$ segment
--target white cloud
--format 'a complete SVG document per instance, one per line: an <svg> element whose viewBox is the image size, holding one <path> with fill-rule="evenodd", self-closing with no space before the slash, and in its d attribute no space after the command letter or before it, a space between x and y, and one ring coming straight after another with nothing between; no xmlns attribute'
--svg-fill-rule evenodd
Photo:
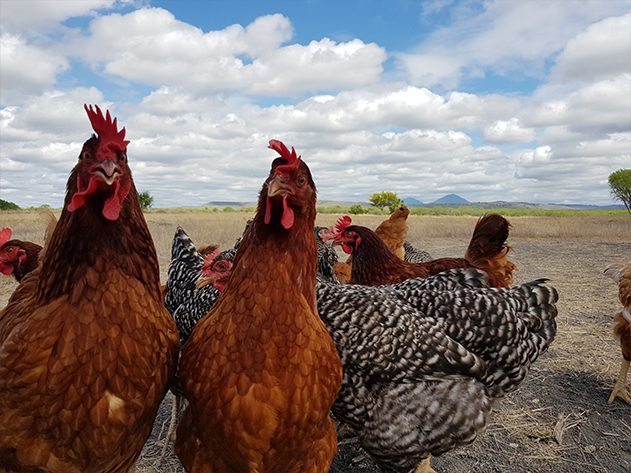
<svg viewBox="0 0 631 473"><path fill-rule="evenodd" d="M534 104L524 115L524 122L528 127L566 126L573 130L578 130L598 134L609 132L627 131L631 130L631 74L625 73L613 78L601 80L583 87L576 91L557 98L544 100ZM539 94L547 97L550 93L545 90Z"/></svg>
<svg viewBox="0 0 631 473"><path fill-rule="evenodd" d="M0 7L0 26L3 31L26 33L33 31L45 31L56 30L60 28L60 23L72 17L91 16L96 15L96 10L113 7L117 0L83 0L79 1L57 0L2 0ZM119 2L120 3L134 3L132 0Z"/></svg>
<svg viewBox="0 0 631 473"><path fill-rule="evenodd" d="M535 137L535 131L531 128L525 128L519 119L515 118L511 118L509 121L500 120L495 122L482 131L481 136L486 142L497 144L501 144L527 142L532 141Z"/></svg>
<svg viewBox="0 0 631 473"><path fill-rule="evenodd" d="M624 57L629 46L611 44L605 30L624 43L624 17L620 17L620 2L541 2L538 11L523 2L487 2L483 13L476 16L461 9L471 4L445 1L424 12L427 18L448 4L454 24L435 33L413 54L399 55L400 64L407 62L413 80L394 82L381 70L388 56L384 48L357 38L342 43L319 37L305 45L292 43L293 29L290 19L278 14L261 17L244 26L236 24L207 33L160 8L142 8L128 14L97 15L112 2L67 2L85 4L56 12L49 22L31 8L33 28L47 28L56 34L37 39L29 33L26 13L14 33L4 30L3 48L15 48L1 58L3 107L0 111L2 198L24 205L61 204L67 178L83 143L92 132L82 104L95 103L110 109L128 131L130 163L138 189L151 191L157 206L198 205L214 200L254 201L275 154L266 147L271 137L295 147L312 170L321 199L365 201L372 193L386 189L428 202L453 191L471 201L505 200L509 201L610 203L606 176L631 161L631 75ZM518 74L545 77L546 61L553 61L559 56L549 80L531 96L479 95L459 90L443 93L463 78ZM100 75L100 87L72 87L76 61ZM75 14L96 16L87 31L64 28L59 22ZM116 103L107 86L117 80ZM274 98L287 96L301 97L300 101ZM599 73L589 69L590 57ZM65 72L63 84L54 82ZM536 149L525 149L536 139ZM421 87L426 83L438 84L433 88Z"/></svg>
<svg viewBox="0 0 631 473"><path fill-rule="evenodd" d="M517 2L493 1L484 2L484 10L478 14L472 12L467 1L455 7L452 13L453 23L432 33L429 39L410 52L397 55L400 67L408 73L412 84L420 86L436 86L447 90L455 88L462 78L483 77L489 71L501 76L514 75L523 75L542 78L546 72L546 61L551 59L563 49L568 41L593 23L613 15L618 15L628 12L629 6L627 1L574 0L548 2L521 1ZM458 9L463 9L466 14L458 15Z"/></svg>
<svg viewBox="0 0 631 473"><path fill-rule="evenodd" d="M631 73L631 13L622 16L608 18L590 26L568 42L558 59L551 75L551 82L594 81Z"/></svg>
<svg viewBox="0 0 631 473"><path fill-rule="evenodd" d="M1 106L23 102L31 94L37 94L54 85L58 74L62 73L69 68L68 60L62 56L28 44L21 37L9 34L3 34L0 38L0 79L2 83L0 102Z"/></svg>
<svg viewBox="0 0 631 473"><path fill-rule="evenodd" d="M181 88L185 91L200 94L238 91L243 93L264 96L295 96L310 92L342 89L363 86L377 81L387 56L384 49L374 44L365 44L357 39L344 43L337 43L327 38L312 42L305 46L294 44L283 46L293 36L293 29L288 19L279 14L260 17L244 28L240 25L232 25L223 30L204 33L199 29L176 19L170 12L159 8L144 8L125 15L114 14L98 18L91 23L89 37L76 39L72 47L72 52L87 61L102 68L106 74L143 84Z"/></svg>

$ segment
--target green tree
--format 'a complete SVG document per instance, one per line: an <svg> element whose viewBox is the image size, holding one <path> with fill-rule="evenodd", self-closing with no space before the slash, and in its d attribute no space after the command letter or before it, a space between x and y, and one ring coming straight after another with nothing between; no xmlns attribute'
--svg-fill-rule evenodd
<svg viewBox="0 0 631 473"><path fill-rule="evenodd" d="M395 211L397 207L403 205L403 201L399 198L397 194L393 192L382 192L373 194L369 199L371 205L380 209L381 210L386 207L388 207L391 214Z"/></svg>
<svg viewBox="0 0 631 473"><path fill-rule="evenodd" d="M146 210L152 207L154 200L154 198L150 195L148 191L145 191L138 194L138 199L140 206L142 210Z"/></svg>
<svg viewBox="0 0 631 473"><path fill-rule="evenodd" d="M631 214L631 169L621 169L611 174L608 179L611 192L615 199L622 201L628 212Z"/></svg>

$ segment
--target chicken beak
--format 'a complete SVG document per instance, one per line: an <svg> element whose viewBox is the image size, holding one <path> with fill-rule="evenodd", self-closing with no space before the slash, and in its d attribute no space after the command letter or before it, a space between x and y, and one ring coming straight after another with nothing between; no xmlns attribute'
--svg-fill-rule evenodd
<svg viewBox="0 0 631 473"><path fill-rule="evenodd" d="M202 276L201 275L196 282L196 289L200 289L206 286L215 282L215 278L211 278Z"/></svg>
<svg viewBox="0 0 631 473"><path fill-rule="evenodd" d="M333 247L337 246L341 246L343 243L340 241L336 240L335 239L331 245Z"/></svg>
<svg viewBox="0 0 631 473"><path fill-rule="evenodd" d="M273 197L277 195L284 195L292 191L288 184L288 178L277 173L268 184L268 197Z"/></svg>
<svg viewBox="0 0 631 473"><path fill-rule="evenodd" d="M103 181L109 185L113 184L120 173L118 168L114 161L108 159L101 163L100 163L96 170L98 173L100 170L100 174Z"/></svg>

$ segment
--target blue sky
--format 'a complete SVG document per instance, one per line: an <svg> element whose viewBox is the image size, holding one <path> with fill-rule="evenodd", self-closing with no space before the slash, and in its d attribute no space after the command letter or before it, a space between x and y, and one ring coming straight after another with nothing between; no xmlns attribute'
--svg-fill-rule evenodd
<svg viewBox="0 0 631 473"><path fill-rule="evenodd" d="M496 1L298 0L169 1L131 0L35 1L1 0L0 5L0 198L25 206L62 205L66 179L91 131L82 104L95 103L116 115L131 141L128 155L138 190L149 190L157 207L198 206L210 201L255 201L275 153L266 148L269 139L280 139L297 150L312 170L320 199L365 202L375 192L387 190L428 203L452 192L470 201L507 201L612 204L606 177L613 171L631 166L631 0Z"/></svg>

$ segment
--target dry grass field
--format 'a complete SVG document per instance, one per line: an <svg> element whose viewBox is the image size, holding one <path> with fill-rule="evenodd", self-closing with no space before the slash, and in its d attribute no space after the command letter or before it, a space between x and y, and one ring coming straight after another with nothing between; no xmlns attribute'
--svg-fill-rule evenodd
<svg viewBox="0 0 631 473"><path fill-rule="evenodd" d="M486 431L471 445L434 459L432 464L438 473L471 472L487 473L548 472L572 472L627 473L631 471L631 407L619 399L610 405L607 401L618 373L621 359L620 348L611 331L611 319L619 307L616 286L601 273L608 262L631 262L631 217L599 215L571 217L510 217L513 227L509 242L515 250L511 257L519 269L515 279L517 284L545 277L560 293L557 338L548 352L536 362L527 378L517 391L496 403L491 423ZM153 210L145 215L157 249L164 283L170 258L171 241L177 225L181 225L197 244L217 243L222 248L232 246L251 214L239 213L171 213ZM463 256L477 217L410 216L408 240L436 257ZM160 460L171 400L169 394L163 404L152 435L138 464L137 472L183 472L174 455ZM372 461L364 456L352 436L345 436L332 466L331 472L379 472ZM16 238L42 243L44 226L35 213L4 211L0 215L0 227L11 227ZM4 306L17 284L12 278L2 277L0 281L0 306ZM360 214L352 219L357 223L374 228L386 217ZM339 216L318 214L317 225L332 225Z"/></svg>

